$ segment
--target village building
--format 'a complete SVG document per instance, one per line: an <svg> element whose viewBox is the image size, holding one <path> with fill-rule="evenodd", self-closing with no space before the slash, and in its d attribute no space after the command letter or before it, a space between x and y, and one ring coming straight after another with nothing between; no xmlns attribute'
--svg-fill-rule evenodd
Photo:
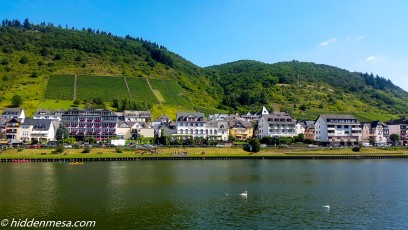
<svg viewBox="0 0 408 230"><path fill-rule="evenodd" d="M389 131L389 135L394 134L396 134L400 136L400 145L404 145L404 146L408 145L408 120L402 119L399 119L395 120L390 120L386 122L386 124L388 127Z"/></svg>
<svg viewBox="0 0 408 230"><path fill-rule="evenodd" d="M331 115L323 114L318 117L314 124L315 128L315 136L314 140L324 145L337 146L348 146L359 145L361 141L361 133L362 129L359 122L354 116L350 115Z"/></svg>
<svg viewBox="0 0 408 230"><path fill-rule="evenodd" d="M48 141L56 140L55 139L56 128L57 122L53 122L52 120L48 119L36 119L26 118L22 124L20 126L21 131L20 132L20 140L27 142L30 142L35 140L41 143L45 143Z"/></svg>
<svg viewBox="0 0 408 230"><path fill-rule="evenodd" d="M176 114L176 127L177 133L172 135L182 137L182 136L201 137L205 137L210 134L211 136L215 133L211 133L206 128L206 123L205 118L203 113L197 112L188 113L184 112L181 112Z"/></svg>
<svg viewBox="0 0 408 230"><path fill-rule="evenodd" d="M259 138L266 137L291 137L296 136L296 120L291 117L288 113L284 112L272 112L274 113L262 115L261 119L259 121L258 125L259 135L258 133Z"/></svg>
<svg viewBox="0 0 408 230"><path fill-rule="evenodd" d="M109 110L103 109L80 109L74 108L66 111L63 113L61 121L69 131L70 136L80 139L87 137L94 137L98 139L104 139L114 137L116 137L116 129L118 118L117 114Z"/></svg>

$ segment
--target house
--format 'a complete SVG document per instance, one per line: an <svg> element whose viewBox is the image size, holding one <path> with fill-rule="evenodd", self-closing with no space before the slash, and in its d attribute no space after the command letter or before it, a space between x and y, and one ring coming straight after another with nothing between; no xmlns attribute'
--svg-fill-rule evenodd
<svg viewBox="0 0 408 230"><path fill-rule="evenodd" d="M204 114L199 112L190 112L192 113L184 112L180 112L176 114L176 127L177 133L172 135L175 136L184 136L201 137L205 137L209 134L207 129L206 128L206 122L204 116Z"/></svg>
<svg viewBox="0 0 408 230"><path fill-rule="evenodd" d="M21 131L20 126L23 121L23 119L21 118L9 118L5 120L4 130L6 138L6 139L10 140L14 140L19 141L21 138Z"/></svg>
<svg viewBox="0 0 408 230"><path fill-rule="evenodd" d="M83 109L73 108L66 111L62 115L61 121L69 131L71 137L74 137L78 139L81 139L85 137L94 137L98 139L104 139L114 137L116 137L116 128L119 117L112 111L105 109Z"/></svg>
<svg viewBox="0 0 408 230"><path fill-rule="evenodd" d="M252 138L254 132L253 123L245 119L241 118L234 118L236 119L228 120L229 130L229 135L230 135L236 138L234 139L241 140L247 140Z"/></svg>
<svg viewBox="0 0 408 230"><path fill-rule="evenodd" d="M20 126L21 131L20 140L25 141L30 141L37 140L38 142L45 143L48 141L52 141L55 140L55 124L52 120L48 119L34 119L28 118L24 120L24 121Z"/></svg>
<svg viewBox="0 0 408 230"><path fill-rule="evenodd" d="M386 122L386 124L388 127L389 131L389 135L396 134L400 136L400 144L405 146L408 145L408 120L400 119L396 119L398 120L390 120Z"/></svg>
<svg viewBox="0 0 408 230"><path fill-rule="evenodd" d="M131 137L135 137L132 134L132 128L136 123L137 122L127 121L118 121L116 131L116 135L119 139L123 139L127 140L130 139L134 139Z"/></svg>
<svg viewBox="0 0 408 230"><path fill-rule="evenodd" d="M323 114L318 117L314 124L315 134L314 140L324 145L339 146L347 146L358 145L361 141L361 133L362 129L359 122L354 116L350 115L331 115Z"/></svg>
<svg viewBox="0 0 408 230"><path fill-rule="evenodd" d="M265 137L291 137L296 136L296 120L291 117L288 113L284 112L274 112L270 114L263 115L259 121L258 126L259 133L258 135L260 138Z"/></svg>
<svg viewBox="0 0 408 230"><path fill-rule="evenodd" d="M206 127L208 134L207 136L209 140L213 140L228 141L230 127L229 126L229 122L225 121L223 121L211 120L206 123Z"/></svg>
<svg viewBox="0 0 408 230"><path fill-rule="evenodd" d="M42 109L38 109L34 114L33 118L36 119L49 119L61 121L62 116L64 112L64 110L54 110Z"/></svg>
<svg viewBox="0 0 408 230"><path fill-rule="evenodd" d="M24 109L20 108L4 108L2 113L1 118L7 119L18 118L16 119L21 119L23 121L25 118L25 114Z"/></svg>
<svg viewBox="0 0 408 230"><path fill-rule="evenodd" d="M305 127L304 137L305 139L313 141L314 139L314 132L315 134L314 125L314 121L304 121L304 129Z"/></svg>
<svg viewBox="0 0 408 230"><path fill-rule="evenodd" d="M295 131L296 135L303 134L304 134L305 130L305 128L302 122L296 122L295 129Z"/></svg>
<svg viewBox="0 0 408 230"><path fill-rule="evenodd" d="M158 118L153 121L151 125L152 125L156 137L161 137L162 135L167 136L169 136L176 133L176 129L175 125L176 123L171 121L171 119L166 115L160 115Z"/></svg>

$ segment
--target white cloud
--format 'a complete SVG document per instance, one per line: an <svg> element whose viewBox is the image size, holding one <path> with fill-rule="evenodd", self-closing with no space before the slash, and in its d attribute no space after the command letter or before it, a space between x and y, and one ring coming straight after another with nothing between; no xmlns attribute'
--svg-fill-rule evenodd
<svg viewBox="0 0 408 230"><path fill-rule="evenodd" d="M320 43L319 42L319 46L327 46L331 44L332 43L336 42L336 38L332 38L332 39L327 40Z"/></svg>
<svg viewBox="0 0 408 230"><path fill-rule="evenodd" d="M377 61L381 61L386 59L382 56L376 56L372 55L374 56L370 56L365 59L365 60L370 62Z"/></svg>

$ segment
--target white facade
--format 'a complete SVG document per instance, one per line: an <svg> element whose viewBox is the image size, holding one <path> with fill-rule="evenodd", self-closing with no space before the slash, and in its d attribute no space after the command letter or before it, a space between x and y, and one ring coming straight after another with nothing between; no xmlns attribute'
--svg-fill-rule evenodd
<svg viewBox="0 0 408 230"><path fill-rule="evenodd" d="M175 136L184 136L201 137L205 137L208 135L214 135L218 134L215 129L207 129L206 124L203 113L177 113L176 122L176 132Z"/></svg>
<svg viewBox="0 0 408 230"><path fill-rule="evenodd" d="M305 127L299 122L297 122L295 127L296 129L296 135L303 134L304 134L305 130Z"/></svg>
<svg viewBox="0 0 408 230"><path fill-rule="evenodd" d="M22 122L25 118L25 114L24 109L16 108L4 108L2 113L1 117L7 119L17 118L18 119L22 119Z"/></svg>
<svg viewBox="0 0 408 230"><path fill-rule="evenodd" d="M288 113L282 112L275 112L277 113L272 113L269 115L262 115L261 119L259 120L258 127L259 132L258 134L260 138L269 136L270 137L292 137L297 135L296 132L296 120L293 119Z"/></svg>
<svg viewBox="0 0 408 230"><path fill-rule="evenodd" d="M315 141L322 143L327 143L331 145L349 146L354 145L358 145L361 141L361 133L362 129L357 119L350 115L320 115L315 123Z"/></svg>

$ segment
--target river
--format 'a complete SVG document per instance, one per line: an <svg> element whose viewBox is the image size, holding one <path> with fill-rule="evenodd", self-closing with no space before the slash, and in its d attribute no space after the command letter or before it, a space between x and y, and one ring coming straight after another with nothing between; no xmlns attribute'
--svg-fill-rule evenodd
<svg viewBox="0 0 408 230"><path fill-rule="evenodd" d="M0 220L24 219L73 221L82 220L96 220L96 229L303 229L329 228L336 229L361 229L408 228L408 197L406 193L408 186L408 160L385 159L383 160L210 160L148 161L118 162L97 162L80 165L71 165L64 163L0 163ZM248 191L247 198L239 194ZM322 207L329 204L330 208Z"/></svg>

